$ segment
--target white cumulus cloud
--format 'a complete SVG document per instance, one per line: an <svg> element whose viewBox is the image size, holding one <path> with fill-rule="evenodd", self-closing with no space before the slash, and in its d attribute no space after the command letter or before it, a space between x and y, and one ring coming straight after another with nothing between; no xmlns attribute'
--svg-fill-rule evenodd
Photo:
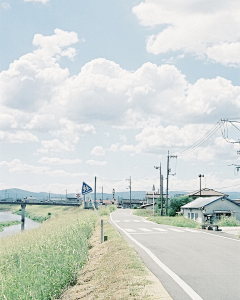
<svg viewBox="0 0 240 300"><path fill-rule="evenodd" d="M91 153L92 155L99 156L104 156L106 151L105 150L102 146L96 146L92 149Z"/></svg>
<svg viewBox="0 0 240 300"><path fill-rule="evenodd" d="M92 160L88 160L87 159L86 164L91 165L99 166L103 166L107 164L107 161L100 161Z"/></svg>
<svg viewBox="0 0 240 300"><path fill-rule="evenodd" d="M161 26L159 32L149 36L147 42L147 50L152 53L156 54L165 53L171 51L181 51L187 53L191 53L200 56L205 55L221 63L236 63L236 58L235 53L240 37L240 21L239 17L240 11L240 5L239 1L233 0L226 1L222 0L214 0L210 2L205 0L200 0L192 1L184 0L180 1L176 0L160 1L150 0L146 0L133 8L133 12L137 17L142 25L152 28L157 26ZM224 52L217 56L216 52L218 46ZM230 47L222 46L223 43Z"/></svg>

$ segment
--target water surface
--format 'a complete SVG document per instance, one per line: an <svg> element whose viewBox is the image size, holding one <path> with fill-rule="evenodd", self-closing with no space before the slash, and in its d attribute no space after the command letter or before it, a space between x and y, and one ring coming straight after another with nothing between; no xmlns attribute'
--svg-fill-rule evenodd
<svg viewBox="0 0 240 300"><path fill-rule="evenodd" d="M17 234L21 232L21 224L17 224L19 225L13 225L8 227L4 227L3 231L1 232L0 233L0 238L2 237L9 236L15 234ZM13 221L18 220L16 221L21 221L21 217L22 216L13 214L10 212L0 211L0 222ZM25 217L25 230L27 230L39 227L42 224L37 222L31 220L31 219Z"/></svg>

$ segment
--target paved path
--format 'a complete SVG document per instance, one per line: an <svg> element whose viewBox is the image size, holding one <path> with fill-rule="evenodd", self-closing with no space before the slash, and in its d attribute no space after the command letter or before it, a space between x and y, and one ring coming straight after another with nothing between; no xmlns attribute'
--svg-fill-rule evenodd
<svg viewBox="0 0 240 300"><path fill-rule="evenodd" d="M240 300L240 287L239 283L240 273L240 240L223 232L211 232L204 230L197 230L157 224L146 220L143 218L132 215L132 211L120 209L111 214L112 223L119 231L133 246L137 251L147 266L157 277L174 300L187 300L191 299L198 300Z"/></svg>
<svg viewBox="0 0 240 300"><path fill-rule="evenodd" d="M220 227L221 230L222 228L222 232L225 233L233 235L237 237L239 237L240 235L240 227Z"/></svg>

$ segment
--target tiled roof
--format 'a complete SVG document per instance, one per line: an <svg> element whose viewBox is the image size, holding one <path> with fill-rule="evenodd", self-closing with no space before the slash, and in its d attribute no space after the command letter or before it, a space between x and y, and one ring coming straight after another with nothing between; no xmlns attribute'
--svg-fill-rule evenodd
<svg viewBox="0 0 240 300"><path fill-rule="evenodd" d="M205 188L201 190L201 196L205 196L206 198L206 196L210 197L215 196L226 196L226 197L229 195L213 190L214 189ZM193 192L186 195L184 196L200 196L200 190Z"/></svg>
<svg viewBox="0 0 240 300"><path fill-rule="evenodd" d="M192 201L181 207L182 208L200 208L210 204L211 203L220 199L223 198L223 197L200 197ZM224 198L227 200L234 203L233 201L232 201L229 199L225 197ZM238 204L235 203L237 206Z"/></svg>

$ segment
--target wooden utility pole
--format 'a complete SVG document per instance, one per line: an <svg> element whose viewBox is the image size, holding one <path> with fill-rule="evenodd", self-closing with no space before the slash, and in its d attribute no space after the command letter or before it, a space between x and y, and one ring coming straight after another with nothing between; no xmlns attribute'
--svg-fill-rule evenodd
<svg viewBox="0 0 240 300"><path fill-rule="evenodd" d="M177 158L177 156L169 155L169 151L168 149L167 164L167 179L166 194L166 203L165 201L166 216L168 213L168 201L169 196L168 194L169 192L168 187L169 181L169 177L171 170L169 166L170 157L171 158ZM175 174L170 174L173 175Z"/></svg>
<svg viewBox="0 0 240 300"><path fill-rule="evenodd" d="M95 177L95 181L94 194L94 204L96 208L96 175Z"/></svg>
<svg viewBox="0 0 240 300"><path fill-rule="evenodd" d="M165 205L166 217L168 213L168 185L169 171L170 173L169 166L169 151L168 149L167 164L167 178L166 193L166 198Z"/></svg>

